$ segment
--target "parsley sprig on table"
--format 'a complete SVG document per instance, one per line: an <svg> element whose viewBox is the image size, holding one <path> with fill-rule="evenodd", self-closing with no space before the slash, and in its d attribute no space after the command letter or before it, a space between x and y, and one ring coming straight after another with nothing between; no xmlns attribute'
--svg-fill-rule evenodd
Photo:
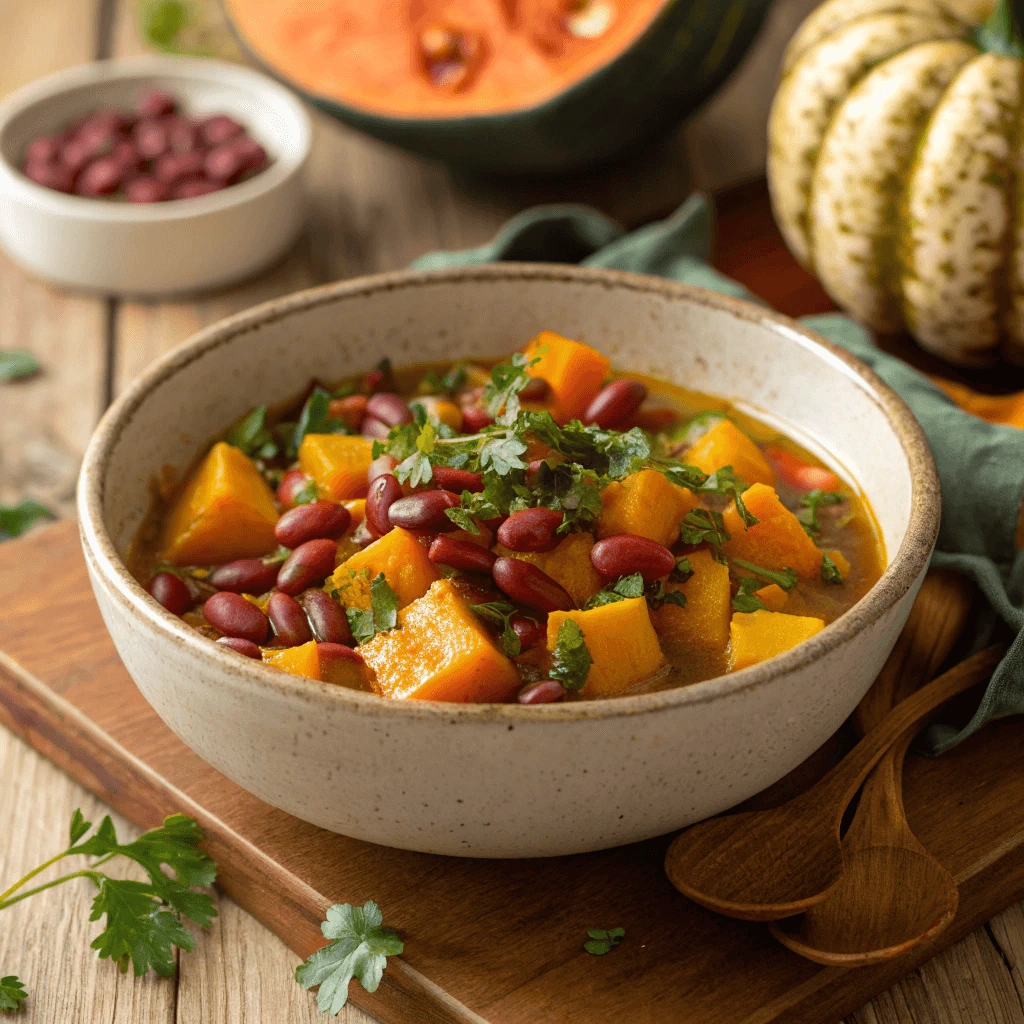
<svg viewBox="0 0 1024 1024"><path fill-rule="evenodd" d="M40 503L27 499L16 505L6 505L0 504L0 541L10 539L21 535L41 520L54 518L54 513Z"/></svg>
<svg viewBox="0 0 1024 1024"><path fill-rule="evenodd" d="M43 891L80 877L90 880L96 888L90 920L105 919L103 928L91 945L100 958L112 959L124 973L131 964L137 977L151 969L165 977L175 973L175 947L188 951L195 948L195 937L184 927L183 918L206 928L217 913L210 897L192 887L212 885L217 873L216 863L197 847L203 836L194 819L178 813L165 819L163 825L126 844L119 843L111 817L105 816L97 829L85 839L93 827L76 809L69 825L69 846L0 893L0 911ZM69 855L99 858L88 866L27 889L27 883ZM120 855L142 866L148 881L117 879L97 869ZM0 1009L17 1009L26 997L24 988L14 975L0 979Z"/></svg>

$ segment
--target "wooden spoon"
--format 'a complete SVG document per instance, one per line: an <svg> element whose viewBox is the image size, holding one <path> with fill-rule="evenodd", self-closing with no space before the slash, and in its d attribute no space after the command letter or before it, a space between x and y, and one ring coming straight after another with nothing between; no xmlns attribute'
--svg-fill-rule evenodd
<svg viewBox="0 0 1024 1024"><path fill-rule="evenodd" d="M811 907L805 914L771 924L772 933L784 945L808 959L830 966L862 966L887 960L935 936L955 919L959 896L954 878L918 841L907 824L902 798L902 764L917 727L909 729L880 760L865 782L855 816L842 844L844 867L842 880L822 902ZM933 571L925 580L906 627L878 679L859 706L855 721L867 732L883 719L887 711L931 676L952 650L971 609L973 586L956 574Z"/></svg>
<svg viewBox="0 0 1024 1024"><path fill-rule="evenodd" d="M847 757L810 790L779 808L725 816L696 824L677 837L666 854L665 870L672 884L686 896L716 912L741 919L768 921L796 915L825 899L841 880L844 864L839 832L843 813L871 769L900 737L943 703L988 678L1003 654L1002 648L992 647L964 661L895 707L876 728L863 738Z"/></svg>

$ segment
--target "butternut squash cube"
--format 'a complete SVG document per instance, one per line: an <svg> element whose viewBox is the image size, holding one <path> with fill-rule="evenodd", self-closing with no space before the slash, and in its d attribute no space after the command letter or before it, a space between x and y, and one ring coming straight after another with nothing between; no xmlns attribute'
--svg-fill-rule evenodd
<svg viewBox="0 0 1024 1024"><path fill-rule="evenodd" d="M175 500L166 521L161 546L162 558L173 565L218 565L241 558L256 557L274 550L277 546L274 530L278 517L271 491L251 460L239 449L221 441L215 445L192 474Z"/></svg>
<svg viewBox="0 0 1024 1024"><path fill-rule="evenodd" d="M597 519L597 534L599 538L624 533L641 536L670 547L679 537L679 522L698 504L696 496L690 491L671 482L661 473L653 469L645 469L609 484L601 492L602 510Z"/></svg>
<svg viewBox="0 0 1024 1024"><path fill-rule="evenodd" d="M699 653L702 663L714 664L719 670L724 669L724 660L729 640L729 628L731 611L731 591L728 567L716 561L708 550L698 550L687 556L694 574L683 584L666 583L666 591L681 591L687 598L685 607L667 603L651 613L653 624L664 648L674 655L678 654L682 658L692 658Z"/></svg>
<svg viewBox="0 0 1024 1024"><path fill-rule="evenodd" d="M735 475L747 484L761 483L771 487L775 486L775 475L761 451L753 441L729 419L724 418L717 421L686 454L685 461L710 475L717 470L730 465Z"/></svg>
<svg viewBox="0 0 1024 1024"><path fill-rule="evenodd" d="M592 400L601 389L610 372L610 359L585 344L569 339L550 331L541 331L523 350L529 358L537 357L539 361L527 370L530 375L544 379L551 386L547 405L556 421L562 423L581 418Z"/></svg>
<svg viewBox="0 0 1024 1024"><path fill-rule="evenodd" d="M782 610L788 599L788 595L786 591L776 584L770 584L761 588L754 592L754 596L761 601L769 611L778 612Z"/></svg>
<svg viewBox="0 0 1024 1024"><path fill-rule="evenodd" d="M796 516L783 505L773 488L758 482L743 492L742 497L747 510L761 521L747 529L732 502L724 514L724 524L732 538L722 546L727 556L740 558L765 568L776 570L791 568L804 578L815 579L819 577L822 561L822 553L808 536Z"/></svg>
<svg viewBox="0 0 1024 1024"><path fill-rule="evenodd" d="M398 597L400 608L424 596L439 574L427 555L427 550L412 533L400 528L395 528L354 555L337 567L331 578L331 586L337 591L339 599L346 608L370 609L370 583L382 572L388 584Z"/></svg>
<svg viewBox="0 0 1024 1024"><path fill-rule="evenodd" d="M372 457L373 440L358 436L325 434L307 434L300 444L298 456L301 469L316 482L322 496L338 501L356 498L365 498L368 491L368 472Z"/></svg>
<svg viewBox="0 0 1024 1024"><path fill-rule="evenodd" d="M752 613L734 613L731 623L730 671L736 671L767 660L794 647L818 633L825 625L823 619L759 610Z"/></svg>
<svg viewBox="0 0 1024 1024"><path fill-rule="evenodd" d="M555 652L559 628L568 619L572 619L584 633L584 640L592 661L587 680L581 692L583 696L592 697L612 696L645 680L665 665L665 658L651 622L646 599L639 597L605 605L586 611L552 612L548 617L547 647L550 652Z"/></svg>
<svg viewBox="0 0 1024 1024"><path fill-rule="evenodd" d="M598 575L590 559L590 553L595 541L589 532L568 534L551 552L522 553L509 550L499 545L495 550L500 556L513 557L532 563L561 585L577 605L583 606L590 597L602 589L604 582Z"/></svg>
<svg viewBox="0 0 1024 1024"><path fill-rule="evenodd" d="M315 680L321 680L321 667L316 641L310 641L302 645L281 650L264 650L263 655L263 662L293 674Z"/></svg>
<svg viewBox="0 0 1024 1024"><path fill-rule="evenodd" d="M399 628L379 633L358 648L366 663L375 674L374 689L383 697L460 702L501 702L510 699L521 685L521 679L514 665L497 647L484 623L475 614L450 580L442 579L434 583L426 594L399 613Z"/></svg>

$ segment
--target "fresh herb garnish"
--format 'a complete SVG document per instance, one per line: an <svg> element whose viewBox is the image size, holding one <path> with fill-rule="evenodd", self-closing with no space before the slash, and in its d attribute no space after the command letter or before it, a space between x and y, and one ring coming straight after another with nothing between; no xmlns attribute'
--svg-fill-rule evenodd
<svg viewBox="0 0 1024 1024"><path fill-rule="evenodd" d="M503 602L486 602L488 603L470 605L470 609L481 618L501 631L500 642L503 652L507 657L512 658L521 653L521 641L511 625L511 617L519 612L513 605Z"/></svg>
<svg viewBox="0 0 1024 1024"><path fill-rule="evenodd" d="M428 372L421 382L418 390L422 394L442 394L448 396L456 395L465 385L467 380L467 369L465 363L458 363L443 375L433 371Z"/></svg>
<svg viewBox="0 0 1024 1024"><path fill-rule="evenodd" d="M605 481L595 472L573 463L562 463L553 467L543 462L535 475L533 492L537 504L563 513L563 520L555 532L562 534L589 527L600 514L602 508L601 489Z"/></svg>
<svg viewBox="0 0 1024 1024"><path fill-rule="evenodd" d="M707 543L712 549L717 560L722 561L722 545L728 541L731 536L725 528L722 513L702 508L696 508L687 513L680 525L680 541L685 544L693 545Z"/></svg>
<svg viewBox="0 0 1024 1024"><path fill-rule="evenodd" d="M586 646L583 632L575 621L567 618L559 628L557 635L553 663L549 676L561 682L567 690L576 690L582 688L586 682L592 662L592 658Z"/></svg>
<svg viewBox="0 0 1024 1024"><path fill-rule="evenodd" d="M799 581L799 575L792 569L787 567L781 570L772 570L764 568L734 556L731 560L732 564L736 565L761 578L777 585L787 592L793 589Z"/></svg>
<svg viewBox="0 0 1024 1024"><path fill-rule="evenodd" d="M217 913L210 897L192 888L214 883L217 864L197 847L203 836L194 819L178 814L165 818L163 825L142 834L134 841L121 845L109 815L87 840L92 826L76 808L69 824L69 847L30 872L0 894L0 910L53 887L78 878L90 879L98 891L92 902L91 922L105 917L104 928L91 944L101 958L115 960L123 974L131 964L137 977L152 969L163 977L175 973L175 947L192 951L196 939L182 924L183 917L205 928ZM92 865L31 888L24 887L40 873L66 857L81 855L99 858ZM119 855L138 863L148 876L148 881L117 880L96 869ZM0 1001L0 1009L17 1009L26 996L23 985L13 975L0 980L0 995L6 995L7 1003Z"/></svg>
<svg viewBox="0 0 1024 1024"><path fill-rule="evenodd" d="M736 476L731 466L726 466L720 468L710 475L699 490L704 493L711 493L720 494L731 498L742 521L747 529L758 524L760 520L747 509L742 498L742 493L748 486Z"/></svg>
<svg viewBox="0 0 1024 1024"><path fill-rule="evenodd" d="M236 422L229 430L226 439L227 443L238 448L247 456L265 459L275 458L279 450L270 431L266 426L267 405L261 405Z"/></svg>
<svg viewBox="0 0 1024 1024"><path fill-rule="evenodd" d="M651 608L657 610L665 604L670 604L686 608L687 598L683 592L676 590L666 590L664 581L659 579L647 584L645 590L645 595Z"/></svg>
<svg viewBox="0 0 1024 1024"><path fill-rule="evenodd" d="M27 992L17 976L10 975L0 978L0 1010L9 1011L16 1011L20 1009L23 1003L27 998Z"/></svg>
<svg viewBox="0 0 1024 1024"><path fill-rule="evenodd" d="M539 360L517 352L507 361L494 366L491 372L491 380L485 388L482 398L484 407L497 424L504 426L510 426L516 422L520 411L519 394L529 385L531 378L527 369Z"/></svg>
<svg viewBox="0 0 1024 1024"><path fill-rule="evenodd" d="M667 578L668 582L682 584L691 578L694 572L692 565L687 557L681 557L676 559L676 564L673 570L669 574Z"/></svg>
<svg viewBox="0 0 1024 1024"><path fill-rule="evenodd" d="M376 991L387 963L387 957L400 955L405 948L395 929L382 926L382 912L374 901L366 901L361 908L346 904L336 904L328 909L326 919L321 926L322 933L329 943L311 955L295 972L296 982L306 990L318 985L317 1004L322 1013L337 1015L346 1004L350 981L354 976L368 993Z"/></svg>
<svg viewBox="0 0 1024 1024"><path fill-rule="evenodd" d="M586 610L625 600L644 596L645 588L643 577L639 572L628 576L621 577L613 584L599 591L588 600L585 607Z"/></svg>
<svg viewBox="0 0 1024 1024"><path fill-rule="evenodd" d="M329 416L330 395L323 387L316 386L303 407L295 427L288 453L291 458L296 457L303 438L308 434L347 434L351 432L343 421Z"/></svg>
<svg viewBox="0 0 1024 1024"><path fill-rule="evenodd" d="M36 358L29 352L22 350L0 350L0 381L12 380L27 377L37 372L40 367Z"/></svg>
<svg viewBox="0 0 1024 1024"><path fill-rule="evenodd" d="M621 942L625 935L625 930L621 927L610 929L588 929L589 941L584 944L584 950L593 955L604 955L616 947Z"/></svg>
<svg viewBox="0 0 1024 1024"><path fill-rule="evenodd" d="M314 480L310 479L294 496L293 501L294 506L312 503L319 500L318 486Z"/></svg>
<svg viewBox="0 0 1024 1024"><path fill-rule="evenodd" d="M33 500L25 500L16 505L11 506L0 504L0 541L10 539L21 535L42 519L55 518L54 513L40 503Z"/></svg>
<svg viewBox="0 0 1024 1024"><path fill-rule="evenodd" d="M359 643L363 643L373 638L376 633L390 630L397 627L397 612L399 604L399 598L388 584L383 573L379 573L370 584L370 609L346 608L346 616L354 639Z"/></svg>
<svg viewBox="0 0 1024 1024"><path fill-rule="evenodd" d="M738 593L732 598L732 606L736 612L750 613L760 610L768 610L766 605L756 596L756 592L766 585L756 577L751 576L740 579Z"/></svg>
<svg viewBox="0 0 1024 1024"><path fill-rule="evenodd" d="M821 577L824 582L840 585L844 582L842 575L837 565L828 555L823 553L823 559L821 569Z"/></svg>
<svg viewBox="0 0 1024 1024"><path fill-rule="evenodd" d="M842 503L846 501L846 497L836 492L815 489L802 496L800 500L801 508L797 513L797 517L809 536L813 537L821 530L817 514L819 508Z"/></svg>
<svg viewBox="0 0 1024 1024"><path fill-rule="evenodd" d="M673 430L673 440L677 440L689 448L696 444L718 421L728 418L723 412L716 410L706 410L697 414L685 424Z"/></svg>

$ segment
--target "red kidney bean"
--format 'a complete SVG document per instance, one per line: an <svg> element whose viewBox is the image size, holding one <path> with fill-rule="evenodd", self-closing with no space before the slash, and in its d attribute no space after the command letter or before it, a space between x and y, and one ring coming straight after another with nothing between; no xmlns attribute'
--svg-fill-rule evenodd
<svg viewBox="0 0 1024 1024"><path fill-rule="evenodd" d="M565 698L566 692L562 684L554 680L544 680L524 686L517 695L517 703L525 705L533 705L557 702Z"/></svg>
<svg viewBox="0 0 1024 1024"><path fill-rule="evenodd" d="M139 154L145 159L154 160L166 153L170 146L168 124L157 121L146 120L137 124L133 132L133 138Z"/></svg>
<svg viewBox="0 0 1024 1024"><path fill-rule="evenodd" d="M197 198L220 190L223 185L199 177L182 180L172 187L172 199L184 199Z"/></svg>
<svg viewBox="0 0 1024 1024"><path fill-rule="evenodd" d="M237 637L224 636L217 639L216 643L225 646L246 657L258 660L262 660L262 653L260 648L257 644L245 639Z"/></svg>
<svg viewBox="0 0 1024 1024"><path fill-rule="evenodd" d="M33 140L25 149L25 163L51 163L57 160L61 151L62 139L58 136L43 136Z"/></svg>
<svg viewBox="0 0 1024 1024"><path fill-rule="evenodd" d="M311 480L302 470L297 468L288 471L284 474L279 484L276 496L279 503L284 507L289 508L294 506L296 497L310 484Z"/></svg>
<svg viewBox="0 0 1024 1024"><path fill-rule="evenodd" d="M316 645L321 662L328 660L336 660L352 662L357 664L361 664L365 661L360 653L351 647L343 644L328 642L321 642Z"/></svg>
<svg viewBox="0 0 1024 1024"><path fill-rule="evenodd" d="M419 492L394 500L388 511L388 518L391 525L409 530L425 532L449 532L459 528L445 513L447 509L459 506L461 501L459 496L447 490L434 489Z"/></svg>
<svg viewBox="0 0 1024 1024"><path fill-rule="evenodd" d="M66 193L74 192L75 173L71 168L59 163L30 162L24 166L23 172L27 178L46 188Z"/></svg>
<svg viewBox="0 0 1024 1024"><path fill-rule="evenodd" d="M546 627L544 623L539 623L522 615L514 615L510 620L510 624L520 641L522 651L532 648L539 642L546 638Z"/></svg>
<svg viewBox="0 0 1024 1024"><path fill-rule="evenodd" d="M467 470L441 466L434 466L432 481L437 487L459 493L465 490L474 493L483 491L484 483L481 475Z"/></svg>
<svg viewBox="0 0 1024 1024"><path fill-rule="evenodd" d="M268 605L268 617L273 628L276 639L282 646L298 646L314 638L305 612L302 607L292 596L276 591L270 598Z"/></svg>
<svg viewBox="0 0 1024 1024"><path fill-rule="evenodd" d="M75 140L84 145L92 155L99 155L103 150L111 148L119 134L120 124L116 113L106 112L99 112L86 120L76 133Z"/></svg>
<svg viewBox="0 0 1024 1024"><path fill-rule="evenodd" d="M328 501L319 500L311 503L300 505L284 513L275 525L275 537L281 545L293 549L310 540L341 537L348 529L351 522L351 515L348 509L343 505Z"/></svg>
<svg viewBox="0 0 1024 1024"><path fill-rule="evenodd" d="M257 595L262 594L273 588L280 568L279 564L267 564L260 558L239 559L220 566L213 571L207 581L219 590Z"/></svg>
<svg viewBox="0 0 1024 1024"><path fill-rule="evenodd" d="M497 538L499 543L508 549L519 552L543 552L553 550L561 540L555 535L564 518L563 513L545 508L531 508L513 512L497 530Z"/></svg>
<svg viewBox="0 0 1024 1024"><path fill-rule="evenodd" d="M191 607L193 603L192 595L188 587L182 579L173 573L162 572L156 574L150 579L147 589L151 596L167 610L176 615L181 615Z"/></svg>
<svg viewBox="0 0 1024 1024"><path fill-rule="evenodd" d="M507 557L498 557L491 569L496 585L512 600L547 613L560 610L565 611L573 609L574 603L566 591L553 579L537 567L523 560Z"/></svg>
<svg viewBox="0 0 1024 1024"><path fill-rule="evenodd" d="M433 562L447 565L457 570L489 573L497 557L490 551L478 544L453 538L442 534L434 539L428 551L428 557Z"/></svg>
<svg viewBox="0 0 1024 1024"><path fill-rule="evenodd" d="M246 171L248 163L246 156L228 142L211 150L205 155L203 164L206 175L219 182L230 184L236 182Z"/></svg>
<svg viewBox="0 0 1024 1024"><path fill-rule="evenodd" d="M593 399L584 413L584 423L588 425L596 425L603 429L609 429L625 421L634 414L647 396L648 390L641 382L625 378L619 378L606 385Z"/></svg>
<svg viewBox="0 0 1024 1024"><path fill-rule="evenodd" d="M138 115L142 117L160 117L175 113L177 102L174 96L162 90L152 89L144 93L137 102L135 109Z"/></svg>
<svg viewBox="0 0 1024 1024"><path fill-rule="evenodd" d="M493 419L481 405L471 405L463 409L463 432L471 434L479 431L493 423Z"/></svg>
<svg viewBox="0 0 1024 1024"><path fill-rule="evenodd" d="M382 386L387 376L384 370L376 369L367 373L364 378L364 385L366 390L372 393Z"/></svg>
<svg viewBox="0 0 1024 1024"><path fill-rule="evenodd" d="M244 173L251 174L264 169L270 163L264 148L248 136L244 135L233 140L231 144L242 156L245 161Z"/></svg>
<svg viewBox="0 0 1024 1024"><path fill-rule="evenodd" d="M154 176L167 184L173 184L187 177L201 174L203 169L203 159L201 154L196 152L172 153L163 154L154 164Z"/></svg>
<svg viewBox="0 0 1024 1024"><path fill-rule="evenodd" d="M126 177L136 172L141 168L143 161L137 150L130 142L125 141L116 144L110 156L120 167L124 176Z"/></svg>
<svg viewBox="0 0 1024 1024"><path fill-rule="evenodd" d="M345 613L339 604L321 589L309 589L300 596L299 601L305 612L314 637L317 641L335 644L352 645L353 639Z"/></svg>
<svg viewBox="0 0 1024 1024"><path fill-rule="evenodd" d="M74 174L78 174L92 158L91 149L83 143L77 140L70 140L61 151L59 159L62 165L66 167Z"/></svg>
<svg viewBox="0 0 1024 1024"><path fill-rule="evenodd" d="M373 460L370 465L368 472L368 481L371 483L383 475L392 473L398 461L392 456L385 454Z"/></svg>
<svg viewBox="0 0 1024 1024"><path fill-rule="evenodd" d="M539 402L546 399L550 391L550 386L547 381L539 377L531 377L529 382L519 395L520 399L524 401L534 401Z"/></svg>
<svg viewBox="0 0 1024 1024"><path fill-rule="evenodd" d="M333 418L342 419L348 427L354 430L358 429L365 414L368 396L357 394L331 400L329 404L328 415Z"/></svg>
<svg viewBox="0 0 1024 1024"><path fill-rule="evenodd" d="M132 179L126 183L125 188L126 197L130 203L151 203L165 201L170 196L170 188L167 184L152 177L140 176Z"/></svg>
<svg viewBox="0 0 1024 1024"><path fill-rule="evenodd" d="M399 395L388 392L378 392L369 397L366 406L366 416L374 418L391 427L410 422L414 419L411 408Z"/></svg>
<svg viewBox="0 0 1024 1024"><path fill-rule="evenodd" d="M268 618L262 611L239 594L228 592L220 592L207 599L203 607L203 613L208 622L225 635L248 640L254 643L261 643L266 639L269 626Z"/></svg>
<svg viewBox="0 0 1024 1024"><path fill-rule="evenodd" d="M199 130L202 141L208 146L214 147L243 134L244 128L240 123L228 115L218 114L206 118L199 124Z"/></svg>
<svg viewBox="0 0 1024 1024"><path fill-rule="evenodd" d="M82 171L75 184L75 191L82 196L93 197L99 197L113 194L121 186L124 176L124 169L114 157L105 157L96 160L86 166Z"/></svg>
<svg viewBox="0 0 1024 1024"><path fill-rule="evenodd" d="M640 572L647 583L670 574L675 565L675 557L667 547L650 539L630 534L616 534L596 542L591 550L591 562L598 574L607 581Z"/></svg>
<svg viewBox="0 0 1024 1024"><path fill-rule="evenodd" d="M309 540L296 548L280 567L276 585L278 590L288 595L293 596L316 584L322 583L324 579L334 571L337 552L337 544L334 540L324 539Z"/></svg>
<svg viewBox="0 0 1024 1024"><path fill-rule="evenodd" d="M390 432L390 427L382 421L371 416L366 416L362 421L360 429L361 436L376 440L383 440L387 438Z"/></svg>
<svg viewBox="0 0 1024 1024"><path fill-rule="evenodd" d="M177 154L193 153L200 148L199 128L192 121L185 117L176 117L169 123L169 143L171 152Z"/></svg>
<svg viewBox="0 0 1024 1024"><path fill-rule="evenodd" d="M393 527L389 517L389 511L393 504L402 497L402 488L396 477L390 473L384 473L374 479L370 486L365 507L365 522L371 534L378 538L389 532Z"/></svg>

